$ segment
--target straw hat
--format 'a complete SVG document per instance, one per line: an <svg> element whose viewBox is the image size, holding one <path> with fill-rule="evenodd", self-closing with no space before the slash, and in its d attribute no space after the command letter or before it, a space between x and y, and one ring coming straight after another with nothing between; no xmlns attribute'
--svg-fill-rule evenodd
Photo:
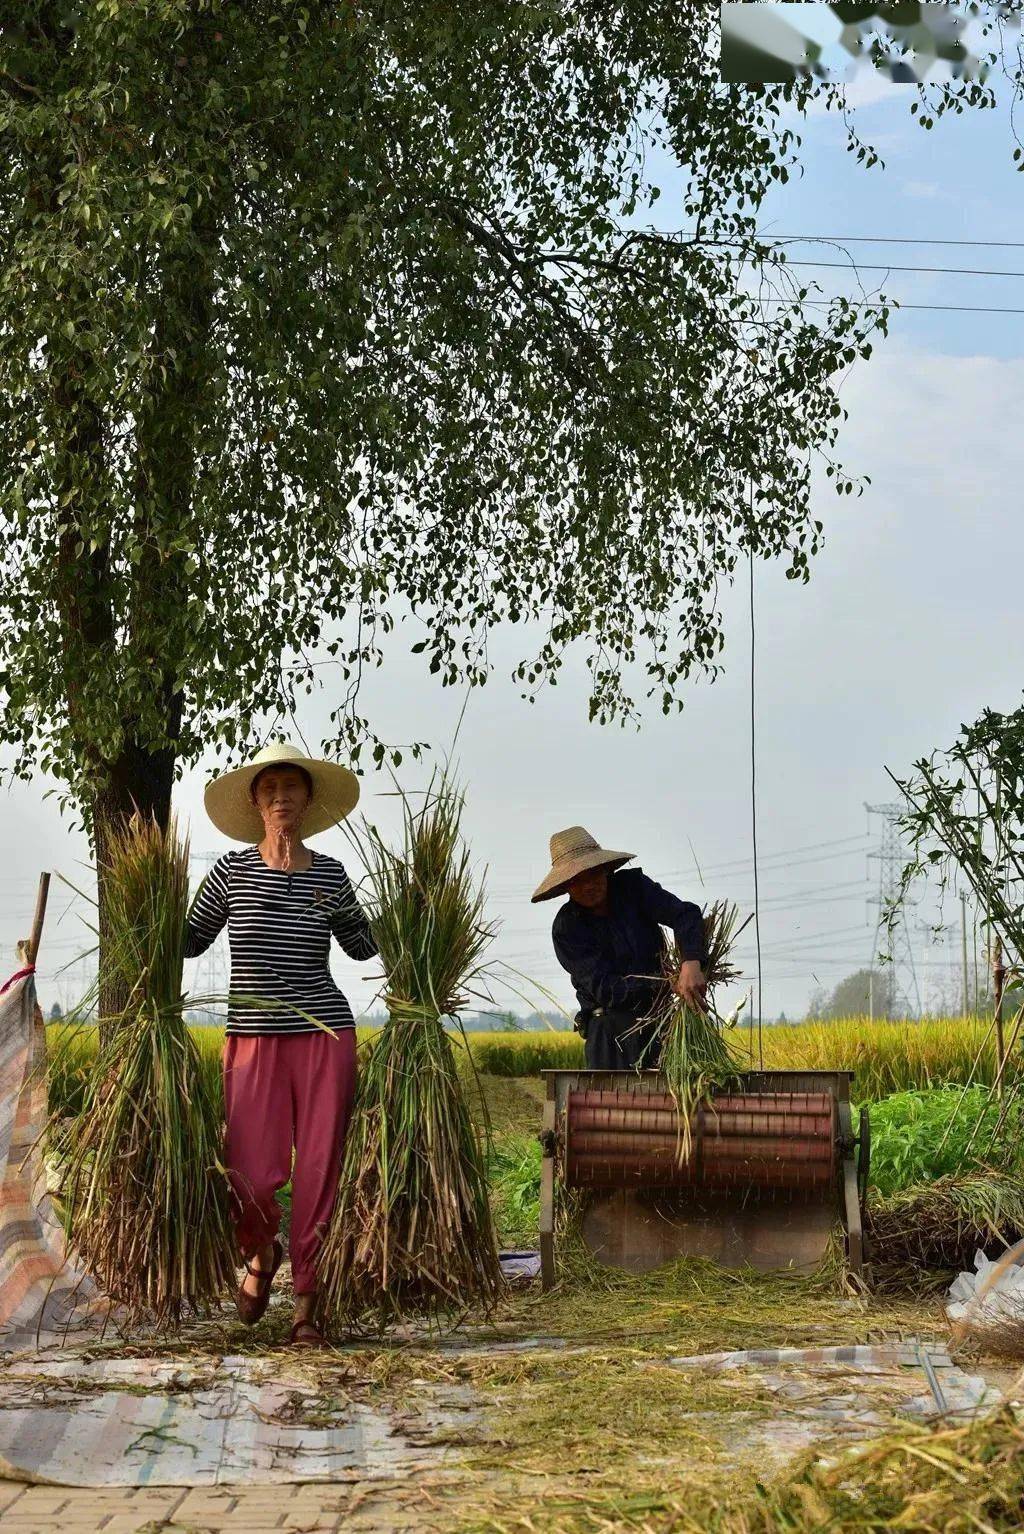
<svg viewBox="0 0 1024 1534"><path fill-rule="evenodd" d="M582 872L599 868L617 868L633 858L635 854L604 849L583 827L574 826L554 834L550 839L551 870L531 897L533 903L556 897L564 892L569 882Z"/></svg>
<svg viewBox="0 0 1024 1534"><path fill-rule="evenodd" d="M265 831L263 820L252 801L250 790L253 781L261 771L270 766L292 765L304 769L313 782L313 794L301 827L303 836L319 833L343 820L354 808L359 799L360 783L354 773L338 764L311 758L301 749L286 743L275 743L262 748L250 763L216 777L206 787L204 799L207 814L217 828L233 840L254 844L262 841Z"/></svg>

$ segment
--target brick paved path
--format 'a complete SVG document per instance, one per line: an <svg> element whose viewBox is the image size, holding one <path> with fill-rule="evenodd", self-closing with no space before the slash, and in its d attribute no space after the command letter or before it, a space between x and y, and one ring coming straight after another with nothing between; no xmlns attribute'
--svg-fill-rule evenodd
<svg viewBox="0 0 1024 1534"><path fill-rule="evenodd" d="M387 1530L389 1534L426 1530L436 1526L431 1516L432 1499L428 1487L384 1483L263 1485L258 1487L97 1489L44 1487L0 1480L0 1522L4 1534L200 1534L240 1534L244 1531L288 1530L296 1534L333 1534L337 1531Z"/></svg>

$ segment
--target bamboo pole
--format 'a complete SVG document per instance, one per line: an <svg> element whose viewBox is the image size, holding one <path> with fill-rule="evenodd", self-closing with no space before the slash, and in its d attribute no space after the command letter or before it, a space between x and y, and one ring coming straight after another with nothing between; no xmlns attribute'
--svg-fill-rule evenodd
<svg viewBox="0 0 1024 1534"><path fill-rule="evenodd" d="M18 948L19 956L26 965L35 965L40 946L47 904L51 873L45 871L40 874L35 911L30 938L19 941Z"/></svg>
<svg viewBox="0 0 1024 1534"><path fill-rule="evenodd" d="M996 1079L999 1097L1003 1097L1005 1091L1004 1080L1005 1047L1003 1009L1003 996L1006 970L1003 964L1003 954L1001 938L996 935L993 940L993 972L997 1063L997 1074Z"/></svg>
<svg viewBox="0 0 1024 1534"><path fill-rule="evenodd" d="M960 896L961 904L962 971L962 1013L965 1020L969 1014L968 956L967 937L966 911L967 897L963 891Z"/></svg>

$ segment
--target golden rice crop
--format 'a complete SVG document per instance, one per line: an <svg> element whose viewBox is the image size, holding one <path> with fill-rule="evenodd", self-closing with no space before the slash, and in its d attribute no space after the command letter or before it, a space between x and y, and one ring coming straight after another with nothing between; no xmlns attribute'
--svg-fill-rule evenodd
<svg viewBox="0 0 1024 1534"><path fill-rule="evenodd" d="M989 1019L953 1017L916 1020L873 1020L862 1017L767 1027L763 1030L765 1068L820 1070L849 1069L856 1073L856 1096L862 1100L876 1100L899 1091L975 1080L987 1085L995 1079L996 1060Z"/></svg>
<svg viewBox="0 0 1024 1534"><path fill-rule="evenodd" d="M764 1027L763 1034L765 1064L768 1069L854 1069L857 1075L856 1094L859 1100L877 1100L894 1092L967 1081L980 1052L974 1079L987 1086L995 1078L995 1048L984 1041L990 1025L983 1019L953 1017L918 1020L874 1020L858 1017ZM506 1077L533 1076L545 1069L583 1069L583 1041L573 1030L530 1031L469 1031L465 1036L475 1067L482 1072ZM73 1029L55 1022L47 1030L51 1060L51 1111L74 1112L74 1077L96 1052L95 1029ZM204 1058L216 1073L223 1044L223 1029L197 1024L190 1029ZM77 1038L74 1058L62 1065L60 1041L73 1032ZM379 1036L380 1030L361 1026L357 1031L361 1046ZM746 1057L747 1032L741 1025L735 1039ZM62 1070L73 1079L65 1082Z"/></svg>

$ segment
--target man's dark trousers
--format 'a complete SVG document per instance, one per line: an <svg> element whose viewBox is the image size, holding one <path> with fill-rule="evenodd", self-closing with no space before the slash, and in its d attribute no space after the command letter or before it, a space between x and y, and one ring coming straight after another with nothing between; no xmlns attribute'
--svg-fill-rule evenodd
<svg viewBox="0 0 1024 1534"><path fill-rule="evenodd" d="M585 1060L587 1069L615 1070L630 1069L652 1069L658 1066L660 1054L660 1043L655 1025L648 1022L637 1024L637 1019L629 1013L605 1010L590 1016L586 1025L585 1048Z"/></svg>

